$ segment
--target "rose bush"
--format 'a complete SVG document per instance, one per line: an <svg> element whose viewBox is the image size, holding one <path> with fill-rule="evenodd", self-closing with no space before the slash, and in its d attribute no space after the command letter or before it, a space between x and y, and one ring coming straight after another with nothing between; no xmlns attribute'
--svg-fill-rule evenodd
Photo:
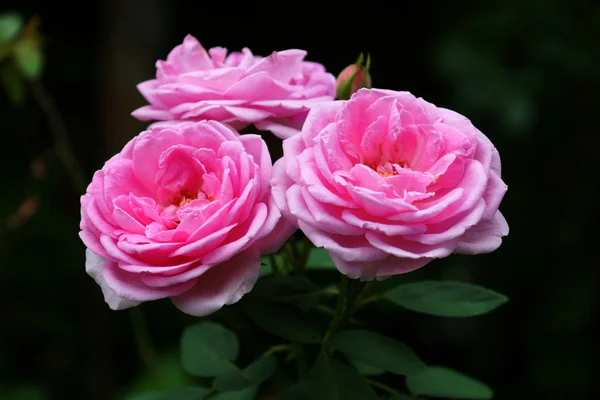
<svg viewBox="0 0 600 400"><path fill-rule="evenodd" d="M283 219L271 196L269 182L272 167L269 152L263 140L257 135L240 135L229 127L215 121L201 121L154 127L134 138L100 170L96 172L86 194L81 197L82 218L80 236L86 247L86 270L102 288L107 303L114 309L126 308L142 302L168 297L184 312L198 316L210 314L225 305L234 303L253 287L259 273L260 253L275 252L295 229Z"/></svg>
<svg viewBox="0 0 600 400"><path fill-rule="evenodd" d="M172 50L165 61L157 61L156 78L139 84L138 89L150 104L134 111L131 115L143 121L158 120L172 121L179 120L215 120L230 124L236 129L241 129L251 124L262 130L269 130L281 138L289 137L298 132L310 108L324 101L333 100L335 95L335 79L321 64L303 61L306 51L296 49L274 52L268 57L255 56L247 47L240 52L233 52L228 55L226 48L216 47L206 51L194 37L187 35L182 44Z"/></svg>
<svg viewBox="0 0 600 400"><path fill-rule="evenodd" d="M498 152L487 137L473 126L467 118L450 110L437 107L407 92L361 89L348 101L339 101L323 104L311 110L300 134L283 141L284 157L275 163L272 181L274 197L283 214L295 222L313 243L328 250L338 269L351 278L369 279L403 273L419 268L436 258L446 257L454 252L471 254L491 252L500 246L502 237L508 234L508 226L498 207L507 189L501 178L501 166Z"/></svg>

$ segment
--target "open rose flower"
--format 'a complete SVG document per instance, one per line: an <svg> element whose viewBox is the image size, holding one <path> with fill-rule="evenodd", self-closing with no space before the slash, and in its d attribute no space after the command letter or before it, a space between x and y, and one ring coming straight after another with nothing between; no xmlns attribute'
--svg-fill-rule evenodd
<svg viewBox="0 0 600 400"><path fill-rule="evenodd" d="M252 288L259 274L261 252L274 252L295 230L283 219L271 196L269 185L272 167L269 153L263 140L257 135L240 135L229 127L215 121L203 121L153 128L134 138L100 170L96 172L86 194L81 197L82 215L80 236L86 246L86 270L101 287L107 303L115 310L130 307L141 302L170 297L175 305L186 313L199 316L210 314L225 305L234 303Z"/></svg>
<svg viewBox="0 0 600 400"><path fill-rule="evenodd" d="M238 130L252 124L260 130L269 130L282 139L298 133L310 108L319 103L333 100L335 95L335 78L320 64L303 61L307 51L292 49L273 53L267 57L254 56L248 48L228 54L226 48L216 47L206 51L194 37L187 35L182 44L172 50L165 61L158 61L156 78L139 84L138 89L150 104L135 111L131 115L141 120L215 120L229 124Z"/></svg>
<svg viewBox="0 0 600 400"><path fill-rule="evenodd" d="M508 234L508 226L498 207L507 189L501 178L501 167L499 155L493 144L464 117L452 111L437 107L407 92L361 89L348 101L338 101L321 105L311 111L300 134L284 141L284 157L275 164L272 177L273 194L284 215L292 219L315 245L327 249L339 270L350 277L366 280L407 272L421 267L433 259L449 256L452 252L471 254L491 252L500 246L502 237Z"/></svg>

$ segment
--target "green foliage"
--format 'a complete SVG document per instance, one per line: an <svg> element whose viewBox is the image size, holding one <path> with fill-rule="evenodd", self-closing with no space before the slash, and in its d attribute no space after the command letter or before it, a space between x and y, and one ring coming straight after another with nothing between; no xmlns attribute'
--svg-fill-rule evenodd
<svg viewBox="0 0 600 400"><path fill-rule="evenodd" d="M15 66L9 63L5 65L0 68L0 81L7 95L10 99L12 103L20 105L22 104L25 96L25 83Z"/></svg>
<svg viewBox="0 0 600 400"><path fill-rule="evenodd" d="M365 376L376 376L384 374L386 372L384 369L378 368L364 362L355 360L349 357L351 363L358 371L360 375Z"/></svg>
<svg viewBox="0 0 600 400"><path fill-rule="evenodd" d="M302 381L296 383L292 385L284 392L283 396L283 400L304 400L308 399L310 386L310 381Z"/></svg>
<svg viewBox="0 0 600 400"><path fill-rule="evenodd" d="M255 399L258 389L258 388L254 387L238 391L228 392L224 392L218 393L210 397L210 400L251 400Z"/></svg>
<svg viewBox="0 0 600 400"><path fill-rule="evenodd" d="M407 377L406 382L407 386L412 394L419 396L423 395L434 397L458 399L490 399L494 396L492 390L486 385L461 373L455 371L448 368L440 367L429 367L418 375Z"/></svg>
<svg viewBox="0 0 600 400"><path fill-rule="evenodd" d="M363 379L355 368L338 360L321 355L316 362L310 374L309 398L313 400L377 400L378 398L376 394L373 390Z"/></svg>
<svg viewBox="0 0 600 400"><path fill-rule="evenodd" d="M306 269L318 269L335 270L336 268L327 250L319 247L315 247L310 250L309 256L306 265Z"/></svg>
<svg viewBox="0 0 600 400"><path fill-rule="evenodd" d="M410 396L405 394L399 393L401 394L396 394L391 396L388 400L413 400L413 397Z"/></svg>
<svg viewBox="0 0 600 400"><path fill-rule="evenodd" d="M271 275L273 272L273 266L272 266L270 258L267 256L262 256L261 259L261 265L259 275L259 277L263 277Z"/></svg>
<svg viewBox="0 0 600 400"><path fill-rule="evenodd" d="M155 393L161 393L165 391L193 384L193 380L191 378L182 367L180 358L177 352L170 352L160 356L155 364L154 369L146 371L134 381L128 391L129 395L140 393L144 393L148 392Z"/></svg>
<svg viewBox="0 0 600 400"><path fill-rule="evenodd" d="M412 375L417 374L425 370L425 365L414 353L410 348L403 344L378 333L365 330L349 330L338 333L332 340L333 346L352 359L360 361L379 369L401 375Z"/></svg>
<svg viewBox="0 0 600 400"><path fill-rule="evenodd" d="M124 398L123 400L204 400L209 392L210 391L204 388L191 386L183 386L164 393L150 392L145 392Z"/></svg>
<svg viewBox="0 0 600 400"><path fill-rule="evenodd" d="M40 48L39 40L36 38L24 38L17 42L14 47L14 55L17 67L22 74L27 78L33 80L38 78L41 74L43 66L44 58Z"/></svg>
<svg viewBox="0 0 600 400"><path fill-rule="evenodd" d="M247 315L254 323L266 331L272 334L288 340L303 343L320 343L322 333L318 322L311 315L291 305L273 302L262 302L260 303L249 304L246 308Z"/></svg>
<svg viewBox="0 0 600 400"><path fill-rule="evenodd" d="M151 391L152 392L147 392L137 393L129 396L125 396L122 400L159 400L162 394L157 392Z"/></svg>
<svg viewBox="0 0 600 400"><path fill-rule="evenodd" d="M0 16L0 42L10 41L16 38L20 31L23 25L23 17L19 14L15 12L6 12Z"/></svg>
<svg viewBox="0 0 600 400"><path fill-rule="evenodd" d="M189 386L191 387L184 387L178 388L164 394L158 396L155 400L203 400L208 392L208 390L204 388Z"/></svg>
<svg viewBox="0 0 600 400"><path fill-rule="evenodd" d="M275 298L280 299L285 299L286 297L305 294L307 293L319 291L320 287L306 278L291 276L275 276L273 277L265 278L258 281L255 285L252 291L248 294L248 298L252 298L271 299Z"/></svg>
<svg viewBox="0 0 600 400"><path fill-rule="evenodd" d="M491 311L508 301L506 297L494 291L478 286L461 282L445 281L420 281L401 285L385 293L384 297L396 304L413 311L444 317L469 317L481 315Z"/></svg>
<svg viewBox="0 0 600 400"><path fill-rule="evenodd" d="M233 362L237 359L239 348L238 340L235 334L216 322L202 322L185 329L181 340L181 353L182 365L187 372L193 375L201 377L213 377L231 371L235 369Z"/></svg>
<svg viewBox="0 0 600 400"><path fill-rule="evenodd" d="M243 370L236 370L227 372L216 377L213 381L213 387L218 390L223 392L238 391L250 388L261 384L271 376L277 367L277 359L273 356L269 356L265 357L262 357L255 361Z"/></svg>
<svg viewBox="0 0 600 400"><path fill-rule="evenodd" d="M247 297L248 300L256 299L283 302L308 311L316 306L323 292L320 287L306 278L293 276L274 276L259 280L252 291Z"/></svg>

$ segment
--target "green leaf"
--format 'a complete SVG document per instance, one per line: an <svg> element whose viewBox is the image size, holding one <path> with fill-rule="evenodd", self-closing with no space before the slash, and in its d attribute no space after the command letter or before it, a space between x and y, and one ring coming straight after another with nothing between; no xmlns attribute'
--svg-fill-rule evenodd
<svg viewBox="0 0 600 400"><path fill-rule="evenodd" d="M350 363L357 369L360 375L365 376L378 376L384 374L386 371L380 368L374 367L372 365L365 363L361 361L350 359Z"/></svg>
<svg viewBox="0 0 600 400"><path fill-rule="evenodd" d="M398 394L393 395L387 400L413 400L413 397L405 394L400 393Z"/></svg>
<svg viewBox="0 0 600 400"><path fill-rule="evenodd" d="M320 287L305 278L290 276L277 276L257 282L254 289L249 295L249 299L258 298L263 300L280 301L306 311L313 309L318 303L323 293Z"/></svg>
<svg viewBox="0 0 600 400"><path fill-rule="evenodd" d="M143 392L145 393L140 393L126 396L121 400L162 400L161 398L162 394L157 392Z"/></svg>
<svg viewBox="0 0 600 400"><path fill-rule="evenodd" d="M365 65L365 76L367 75L370 69L371 65L371 58L370 53L367 53L367 57Z"/></svg>
<svg viewBox="0 0 600 400"><path fill-rule="evenodd" d="M358 57L356 63L355 61L355 65L357 68L361 66L364 61L364 54L361 52Z"/></svg>
<svg viewBox="0 0 600 400"><path fill-rule="evenodd" d="M189 374L185 372L181 364L179 352L175 351L171 351L160 355L157 361L155 370L144 370L141 375L134 380L126 392L127 396L140 393L162 393L169 390L194 384L194 380Z"/></svg>
<svg viewBox="0 0 600 400"><path fill-rule="evenodd" d="M381 335L378 333L365 330L347 330L339 333L334 336L332 340L333 346L352 359L363 362L377 368L397 374L402 375L413 375L422 372L426 367L424 363L419 359L409 347L388 337Z"/></svg>
<svg viewBox="0 0 600 400"><path fill-rule="evenodd" d="M306 269L320 269L335 270L336 268L327 250L323 248L313 248L310 252L306 265Z"/></svg>
<svg viewBox="0 0 600 400"><path fill-rule="evenodd" d="M323 291L316 291L310 293L288 296L282 297L278 299L281 301L287 303L306 312L310 311L315 308L316 308L320 300L324 293Z"/></svg>
<svg viewBox="0 0 600 400"><path fill-rule="evenodd" d="M43 55L40 48L38 40L34 38L27 38L15 43L14 52L16 64L21 73L26 77L33 80L38 78L42 72L43 64Z"/></svg>
<svg viewBox="0 0 600 400"><path fill-rule="evenodd" d="M253 289L247 296L247 298L258 298L271 299L277 297L283 297L313 292L320 290L319 286L305 278L292 276L275 276L260 280L255 285Z"/></svg>
<svg viewBox="0 0 600 400"><path fill-rule="evenodd" d="M203 400L208 392L208 390L204 388L189 386L191 387L184 387L175 389L167 393L163 394L156 398L156 400Z"/></svg>
<svg viewBox="0 0 600 400"><path fill-rule="evenodd" d="M411 393L417 396L423 395L435 397L458 399L490 399L494 396L492 390L486 385L463 374L447 368L441 367L429 367L424 371L417 375L406 378L407 386Z"/></svg>
<svg viewBox="0 0 600 400"><path fill-rule="evenodd" d="M258 359L243 370L237 370L225 373L216 377L213 381L213 387L220 391L237 391L262 384L265 381L273 374L277 366L277 359L273 356L266 356Z"/></svg>
<svg viewBox="0 0 600 400"><path fill-rule="evenodd" d="M461 282L447 281L421 281L401 285L385 293L384 297L394 303L410 310L443 317L464 317L477 316L491 311L508 301L507 297L488 289L478 286Z"/></svg>
<svg viewBox="0 0 600 400"><path fill-rule="evenodd" d="M246 300L257 299L264 299L275 300L287 303L307 311L315 307L319 300L321 295L323 294L319 286L305 278L290 276L275 276L260 280L256 283L253 290L247 295Z"/></svg>
<svg viewBox="0 0 600 400"><path fill-rule="evenodd" d="M309 380L309 398L312 400L377 400L378 398L372 388L368 385L354 368L335 359L330 359L322 355L320 355L310 373Z"/></svg>
<svg viewBox="0 0 600 400"><path fill-rule="evenodd" d="M262 302L260 303L249 304L246 308L247 315L254 323L266 331L272 334L291 341L295 341L303 343L320 343L322 332L316 320L310 315L297 308L287 304L272 302Z"/></svg>
<svg viewBox="0 0 600 400"><path fill-rule="evenodd" d="M261 265L259 275L259 277L269 276L273 273L273 269L272 267L270 258L267 256L262 256L261 259Z"/></svg>
<svg viewBox="0 0 600 400"><path fill-rule="evenodd" d="M188 327L184 330L181 342L181 349L182 365L187 372L193 375L201 377L213 377L235 369L233 362L238 357L239 346L237 338L234 333L217 323L213 322L201 322L201 323Z"/></svg>
<svg viewBox="0 0 600 400"><path fill-rule="evenodd" d="M0 42L13 40L17 36L23 25L23 19L21 15L15 12L8 12L0 15Z"/></svg>
<svg viewBox="0 0 600 400"><path fill-rule="evenodd" d="M239 391L229 392L221 392L214 395L210 397L210 400L254 400L258 391L258 387L254 387Z"/></svg>
<svg viewBox="0 0 600 400"><path fill-rule="evenodd" d="M283 395L283 400L305 400L309 398L309 390L310 386L308 381L301 381L289 386Z"/></svg>
<svg viewBox="0 0 600 400"><path fill-rule="evenodd" d="M25 95L25 83L23 79L16 69L10 64L6 64L0 71L0 80L2 84L3 88L7 95L14 104L19 105L23 102Z"/></svg>

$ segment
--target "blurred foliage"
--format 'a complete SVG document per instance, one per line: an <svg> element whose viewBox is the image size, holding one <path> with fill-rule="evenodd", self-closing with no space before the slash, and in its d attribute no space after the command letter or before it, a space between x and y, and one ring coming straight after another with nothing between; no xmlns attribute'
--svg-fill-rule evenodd
<svg viewBox="0 0 600 400"><path fill-rule="evenodd" d="M387 302L373 303L365 317L374 328L417 349L422 359L431 365L450 365L493 386L497 399L591 399L599 395L594 380L600 359L596 351L599 271L594 254L598 136L596 120L600 87L600 5L589 1L530 0L472 1L433 5L428 2L369 2L371 17L360 21L361 29L349 30L347 23L357 15L325 21L310 3L287 18L271 19L269 10L242 4L236 11L196 2L145 2L134 15L113 14L115 2L91 2L80 7L78 18L72 18L53 2L15 1L5 3L22 14L0 18L0 59L2 131L0 226L0 399L115 399L145 390L161 392L188 383L190 378L175 360L181 331L196 320L176 311L167 300L141 305L157 355L160 379L144 363L127 312L110 312L94 282L84 274L84 249L78 238L79 192L67 177L43 110L31 93L31 82L41 74L65 119L70 136L88 178L107 158L98 91L106 63L105 38L117 18L129 18L131 26L144 26L152 8L169 12L167 44L178 43L189 30L209 45L248 46L263 55L275 48L306 47L310 59L324 63L334 74L350 63L357 53L369 51L373 59L371 72L377 87L409 91L468 116L497 145L503 160L503 177L510 188L501 207L512 231L497 253L474 257L452 256L413 273L380 283L380 287L426 279L447 279L477 283L507 295L511 301L488 316L475 319L436 318L406 311L397 321L397 307ZM252 335L241 316L225 308L216 318L244 335ZM331 283L331 271L314 269L310 277L321 283ZM130 82L118 95L131 96L137 82ZM33 15L40 15L45 41L36 33L39 20ZM243 31L223 29L223 18ZM243 347L239 357L246 366L251 360ZM264 336L252 337L258 348L266 343ZM155 57L163 57L168 48L157 48ZM343 42L331 32L345 32ZM94 16L104 13L110 17L96 20ZM37 51L43 42L45 57ZM286 376L276 376L286 386Z"/></svg>

